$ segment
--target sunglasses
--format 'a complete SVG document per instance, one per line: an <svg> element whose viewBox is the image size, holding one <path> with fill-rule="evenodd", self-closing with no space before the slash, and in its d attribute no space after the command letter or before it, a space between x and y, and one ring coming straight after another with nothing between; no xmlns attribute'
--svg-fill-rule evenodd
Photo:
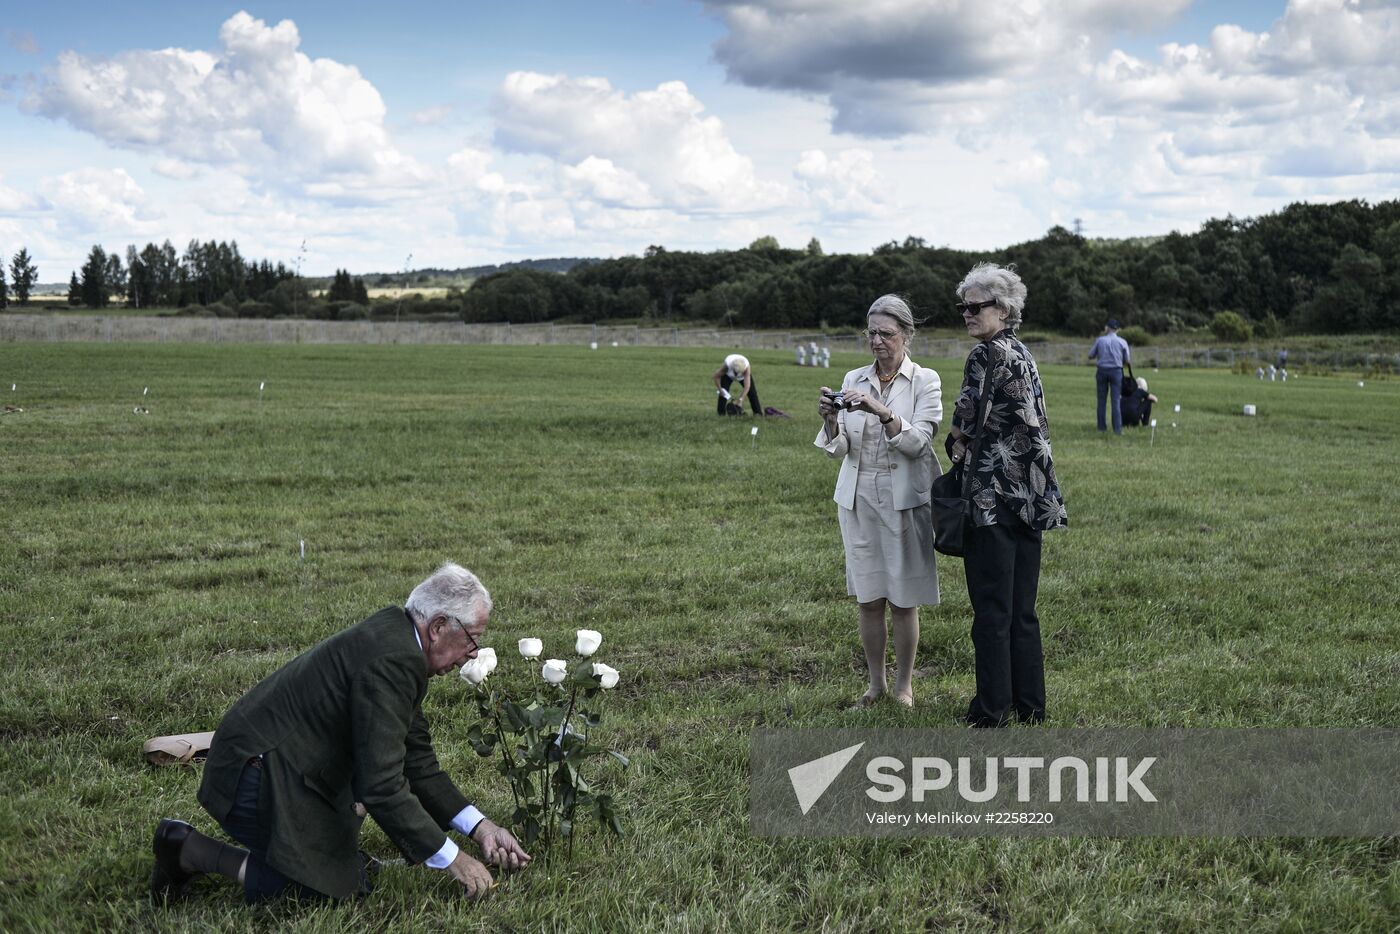
<svg viewBox="0 0 1400 934"><path fill-rule="evenodd" d="M978 314L984 309L997 304L997 300L987 300L982 302L972 303L966 303L960 302L954 305L956 309L961 315L966 315L970 314L974 315Z"/></svg>
<svg viewBox="0 0 1400 934"><path fill-rule="evenodd" d="M864 332L869 340L879 339L885 342L889 342L901 332L896 331L871 328Z"/></svg>

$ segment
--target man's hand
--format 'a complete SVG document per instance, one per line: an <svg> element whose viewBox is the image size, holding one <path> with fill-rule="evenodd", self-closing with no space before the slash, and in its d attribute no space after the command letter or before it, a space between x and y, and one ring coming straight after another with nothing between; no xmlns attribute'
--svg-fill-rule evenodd
<svg viewBox="0 0 1400 934"><path fill-rule="evenodd" d="M465 850L459 850L457 856L447 868L454 878L463 885L466 896L473 899L479 898L486 894L494 885L490 872L483 863L467 854Z"/></svg>
<svg viewBox="0 0 1400 934"><path fill-rule="evenodd" d="M489 862L506 869L515 870L523 868L529 864L532 858L522 849L514 836L509 831L484 818L474 828L471 837L481 848L484 858Z"/></svg>

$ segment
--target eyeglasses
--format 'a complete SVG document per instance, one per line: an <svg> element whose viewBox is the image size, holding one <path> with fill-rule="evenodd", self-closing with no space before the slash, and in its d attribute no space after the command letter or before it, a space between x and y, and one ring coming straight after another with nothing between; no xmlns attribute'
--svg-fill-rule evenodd
<svg viewBox="0 0 1400 934"><path fill-rule="evenodd" d="M997 304L997 300L987 300L982 302L972 303L966 303L960 302L954 305L956 309L961 315L966 315L970 314L974 315L979 314L983 309Z"/></svg>
<svg viewBox="0 0 1400 934"><path fill-rule="evenodd" d="M873 341L877 338L884 342L888 342L895 338L900 332L891 330L885 330L870 328L864 332L868 339Z"/></svg>
<svg viewBox="0 0 1400 934"><path fill-rule="evenodd" d="M462 621L455 617L449 616L445 618L452 620L463 634L470 640L472 647L472 652L475 653L480 650L480 646L478 642L470 632Z"/></svg>

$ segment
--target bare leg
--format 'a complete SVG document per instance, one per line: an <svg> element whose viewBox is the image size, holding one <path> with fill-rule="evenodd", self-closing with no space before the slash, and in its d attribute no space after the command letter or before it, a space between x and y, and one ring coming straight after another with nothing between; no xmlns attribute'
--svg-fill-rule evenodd
<svg viewBox="0 0 1400 934"><path fill-rule="evenodd" d="M869 677L869 688L863 699L873 700L884 694L887 688L885 669L887 638L885 615L886 602L884 598L859 605L859 632L866 659Z"/></svg>
<svg viewBox="0 0 1400 934"><path fill-rule="evenodd" d="M919 630L918 607L902 608L890 604L891 627L897 668L897 673L894 694L897 701L906 706L913 707L912 675L919 639Z"/></svg>

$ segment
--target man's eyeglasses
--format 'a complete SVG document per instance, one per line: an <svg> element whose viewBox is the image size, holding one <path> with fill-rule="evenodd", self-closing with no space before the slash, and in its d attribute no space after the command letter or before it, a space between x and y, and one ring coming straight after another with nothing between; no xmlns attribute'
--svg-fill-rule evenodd
<svg viewBox="0 0 1400 934"><path fill-rule="evenodd" d="M901 332L890 330L883 330L874 328L870 328L864 332L868 339L873 341L877 338L885 342L889 342Z"/></svg>
<svg viewBox="0 0 1400 934"><path fill-rule="evenodd" d="M480 648L478 641L472 635L462 621L456 617L448 616L446 618L454 622L456 625L471 642L473 653L478 652Z"/></svg>
<svg viewBox="0 0 1400 934"><path fill-rule="evenodd" d="M960 302L954 305L956 309L961 315L966 315L970 314L975 315L980 313L982 309L998 304L996 300L987 300L982 302L972 303L966 303Z"/></svg>

